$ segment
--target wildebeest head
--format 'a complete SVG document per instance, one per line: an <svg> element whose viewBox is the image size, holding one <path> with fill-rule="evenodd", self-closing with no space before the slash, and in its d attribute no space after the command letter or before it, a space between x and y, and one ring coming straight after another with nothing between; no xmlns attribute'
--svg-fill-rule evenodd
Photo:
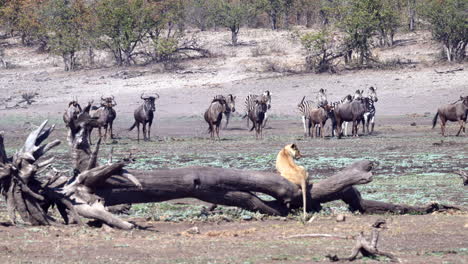
<svg viewBox="0 0 468 264"><path fill-rule="evenodd" d="M230 112L235 112L235 102L236 96L234 96L231 94L229 94L226 99L226 109L232 111Z"/></svg>
<svg viewBox="0 0 468 264"><path fill-rule="evenodd" d="M77 100L73 100L71 101L70 101L68 106L67 113L68 116L71 117L77 116L82 110L81 106L80 105Z"/></svg>
<svg viewBox="0 0 468 264"><path fill-rule="evenodd" d="M375 88L372 86L368 88L368 97L374 101L372 102L376 102L378 101L377 94L376 92L377 88Z"/></svg>
<svg viewBox="0 0 468 264"><path fill-rule="evenodd" d="M356 90L354 95L353 98L355 100L360 100L363 96L363 90L358 90L360 89Z"/></svg>
<svg viewBox="0 0 468 264"><path fill-rule="evenodd" d="M144 96L144 94L142 94L140 98L144 100L144 107L147 111L154 112L155 110L155 99L156 101L159 97L159 95L157 93L156 96Z"/></svg>
<svg viewBox="0 0 468 264"><path fill-rule="evenodd" d="M111 108L116 106L118 104L116 104L114 96L112 95L111 97L107 97L105 98L101 96L101 105L102 107Z"/></svg>
<svg viewBox="0 0 468 264"><path fill-rule="evenodd" d="M463 104L467 107L468 107L468 96L462 97L464 96L460 96L460 102L461 100Z"/></svg>

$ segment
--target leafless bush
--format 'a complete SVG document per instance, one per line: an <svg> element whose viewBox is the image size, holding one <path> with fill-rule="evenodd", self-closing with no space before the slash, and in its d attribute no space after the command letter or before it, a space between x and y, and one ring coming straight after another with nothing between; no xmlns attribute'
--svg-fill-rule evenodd
<svg viewBox="0 0 468 264"><path fill-rule="evenodd" d="M22 100L19 101L18 104L25 102L29 105L30 105L34 102L37 102L33 99L38 95L40 95L36 92L24 92L22 95Z"/></svg>

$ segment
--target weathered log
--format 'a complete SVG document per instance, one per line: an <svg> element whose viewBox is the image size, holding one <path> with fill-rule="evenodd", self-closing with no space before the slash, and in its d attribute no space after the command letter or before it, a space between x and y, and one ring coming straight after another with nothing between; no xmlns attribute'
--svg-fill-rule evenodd
<svg viewBox="0 0 468 264"><path fill-rule="evenodd" d="M284 215L290 212L292 204L300 204L301 190L295 185L281 177L276 173L230 169L201 167L193 167L167 170L141 171L130 171L142 184L142 188L138 189L131 186L129 182L123 180L119 177L112 177L103 185L96 189L96 193L106 201L106 205L114 205L128 203L139 203L158 202L181 198L196 198L211 203L240 207L245 209L257 211L268 214ZM316 203L320 203L334 200L335 195L345 189L356 184L363 184L372 181L372 163L368 161L361 161L355 163L334 175L320 182L313 185L309 198ZM252 193L262 193L274 197L276 201L265 201Z"/></svg>

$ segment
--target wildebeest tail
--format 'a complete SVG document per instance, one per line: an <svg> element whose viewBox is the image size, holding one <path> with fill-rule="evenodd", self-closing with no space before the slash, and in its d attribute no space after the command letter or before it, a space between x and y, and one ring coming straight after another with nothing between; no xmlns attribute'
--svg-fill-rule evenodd
<svg viewBox="0 0 468 264"><path fill-rule="evenodd" d="M136 126L137 124L136 120L135 123L127 130L129 131L133 130Z"/></svg>
<svg viewBox="0 0 468 264"><path fill-rule="evenodd" d="M434 128L435 127L437 123L437 119L439 114L439 112L437 112L433 119L433 127L431 128Z"/></svg>

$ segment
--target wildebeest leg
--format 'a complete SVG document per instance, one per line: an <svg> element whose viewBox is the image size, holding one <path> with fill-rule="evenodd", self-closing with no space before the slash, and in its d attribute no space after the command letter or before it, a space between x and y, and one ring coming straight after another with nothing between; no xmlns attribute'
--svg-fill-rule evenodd
<svg viewBox="0 0 468 264"><path fill-rule="evenodd" d="M150 137L151 131L152 121L149 121L148 124L148 139L150 142Z"/></svg>
<svg viewBox="0 0 468 264"><path fill-rule="evenodd" d="M230 117L230 114L232 113L228 112L226 113L224 113L226 118L226 122L224 128L225 129L227 129Z"/></svg>
<svg viewBox="0 0 468 264"><path fill-rule="evenodd" d="M337 120L336 131L337 129L337 135L338 139L341 139L342 133L342 124L341 120Z"/></svg>
<svg viewBox="0 0 468 264"><path fill-rule="evenodd" d="M140 138L140 123L138 122L136 123L137 129L137 142L139 142Z"/></svg>
<svg viewBox="0 0 468 264"><path fill-rule="evenodd" d="M248 111L247 116L247 128L249 129L250 128L249 123L250 118L249 113Z"/></svg>
<svg viewBox="0 0 468 264"><path fill-rule="evenodd" d="M307 137L307 133L306 122L306 116L302 116L302 120L304 131L304 137ZM309 130L310 132L310 129Z"/></svg>
<svg viewBox="0 0 468 264"><path fill-rule="evenodd" d="M321 133L321 138L324 139L324 123L321 122L319 125L320 135Z"/></svg>
<svg viewBox="0 0 468 264"><path fill-rule="evenodd" d="M143 133L144 141L147 141L147 135L146 124L144 121L142 124L142 129Z"/></svg>
<svg viewBox="0 0 468 264"><path fill-rule="evenodd" d="M98 130L99 138L102 138L102 134L101 127L98 127Z"/></svg>
<svg viewBox="0 0 468 264"><path fill-rule="evenodd" d="M441 130L442 136L445 136L445 129L446 121L443 115L440 115L441 126Z"/></svg>
<svg viewBox="0 0 468 264"><path fill-rule="evenodd" d="M113 139L114 138L113 129L113 122L112 120L109 124L110 134L110 139Z"/></svg>
<svg viewBox="0 0 468 264"><path fill-rule="evenodd" d="M221 124L221 122L218 122L220 123L215 126L216 131L216 135L218 139L219 140L220 140L219 133L220 128Z"/></svg>
<svg viewBox="0 0 468 264"><path fill-rule="evenodd" d="M92 145L91 136L93 128L91 126L89 129L88 136L88 140L90 145Z"/></svg>
<svg viewBox="0 0 468 264"><path fill-rule="evenodd" d="M457 134L455 135L458 136L459 136L461 132L464 128L464 123L465 123L463 119L461 119L460 121L459 119L460 127L460 128Z"/></svg>

